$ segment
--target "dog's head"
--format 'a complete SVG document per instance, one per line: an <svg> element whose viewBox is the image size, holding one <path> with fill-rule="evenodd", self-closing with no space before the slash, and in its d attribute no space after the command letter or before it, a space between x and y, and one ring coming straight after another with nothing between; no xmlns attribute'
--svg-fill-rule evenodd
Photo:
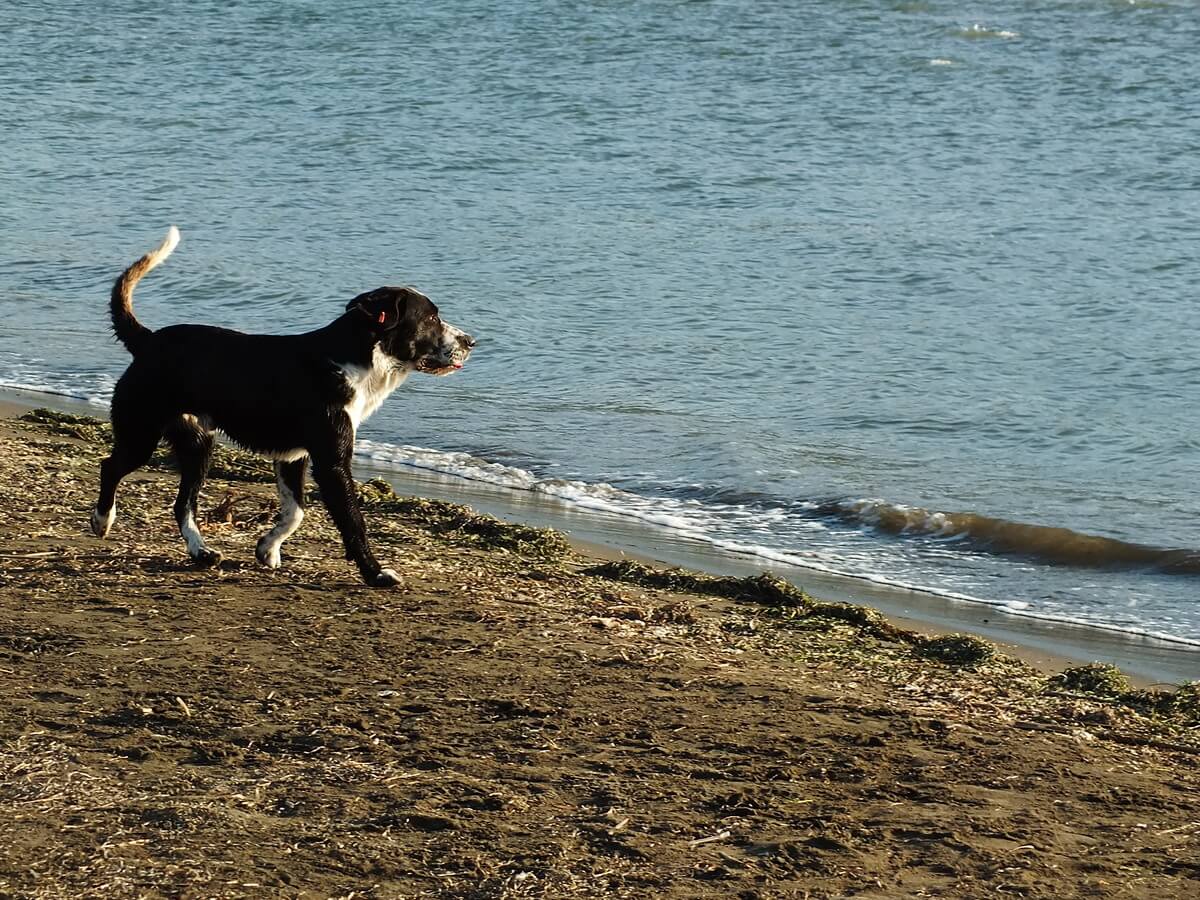
<svg viewBox="0 0 1200 900"><path fill-rule="evenodd" d="M355 297L347 305L348 311L365 317L364 324L375 334L380 349L398 362L410 365L414 370L436 375L447 375L463 367L476 342L470 335L441 320L436 306L424 295L409 287L382 287Z"/></svg>

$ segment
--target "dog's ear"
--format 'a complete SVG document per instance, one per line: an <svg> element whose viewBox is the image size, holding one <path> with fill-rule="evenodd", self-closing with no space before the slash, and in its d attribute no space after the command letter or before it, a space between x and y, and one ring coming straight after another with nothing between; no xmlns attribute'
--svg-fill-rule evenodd
<svg viewBox="0 0 1200 900"><path fill-rule="evenodd" d="M347 311L357 310L366 316L372 326L379 330L390 330L399 323L399 296L394 289L380 288L356 296L347 305Z"/></svg>

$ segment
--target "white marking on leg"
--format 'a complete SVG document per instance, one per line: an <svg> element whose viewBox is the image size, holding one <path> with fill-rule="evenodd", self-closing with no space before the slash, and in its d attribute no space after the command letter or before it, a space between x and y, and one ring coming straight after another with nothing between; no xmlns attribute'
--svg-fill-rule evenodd
<svg viewBox="0 0 1200 900"><path fill-rule="evenodd" d="M92 530L98 536L102 538L107 536L115 520L116 512L115 501L108 511L107 516L101 516L98 510L93 510L91 521Z"/></svg>
<svg viewBox="0 0 1200 900"><path fill-rule="evenodd" d="M196 523L191 511L189 510L180 525L180 531L186 543L188 552L191 557L196 558L210 554Z"/></svg>
<svg viewBox="0 0 1200 900"><path fill-rule="evenodd" d="M295 532L304 518L304 511L298 500L284 480L281 474L277 474L277 486L280 498L280 510L276 526L259 540L256 554L259 560L270 568L278 568L281 564L280 548L283 542Z"/></svg>

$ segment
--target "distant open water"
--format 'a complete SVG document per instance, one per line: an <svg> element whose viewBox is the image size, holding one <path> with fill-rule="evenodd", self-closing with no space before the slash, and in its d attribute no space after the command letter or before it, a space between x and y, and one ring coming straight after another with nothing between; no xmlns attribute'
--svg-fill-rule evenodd
<svg viewBox="0 0 1200 900"><path fill-rule="evenodd" d="M1088 622L1200 643L1200 446L1196 303L1200 281L1200 119L1195 64L1200 18L1187 2L848 3L784 2L456 3L202 2L180 3L9 3L0 26L0 381L103 402L128 358L108 337L105 304L111 280L176 222L184 234L177 253L139 287L135 308L150 328L190 320L260 331L302 331L333 319L349 296L382 283L414 283L482 341L475 359L453 379L413 379L363 430L363 452L378 461L459 474L629 516L762 558L939 591L1044 617Z"/></svg>

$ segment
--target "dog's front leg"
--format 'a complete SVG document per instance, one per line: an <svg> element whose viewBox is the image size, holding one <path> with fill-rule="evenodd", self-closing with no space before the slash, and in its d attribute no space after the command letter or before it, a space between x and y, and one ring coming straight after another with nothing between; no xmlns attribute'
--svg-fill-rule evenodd
<svg viewBox="0 0 1200 900"><path fill-rule="evenodd" d="M376 587L391 587L401 583L400 577L393 569L381 567L371 551L366 533L365 523L358 504L350 467L350 451L348 447L330 456L311 452L312 472L324 502L342 537L348 557L355 562L367 584Z"/></svg>

